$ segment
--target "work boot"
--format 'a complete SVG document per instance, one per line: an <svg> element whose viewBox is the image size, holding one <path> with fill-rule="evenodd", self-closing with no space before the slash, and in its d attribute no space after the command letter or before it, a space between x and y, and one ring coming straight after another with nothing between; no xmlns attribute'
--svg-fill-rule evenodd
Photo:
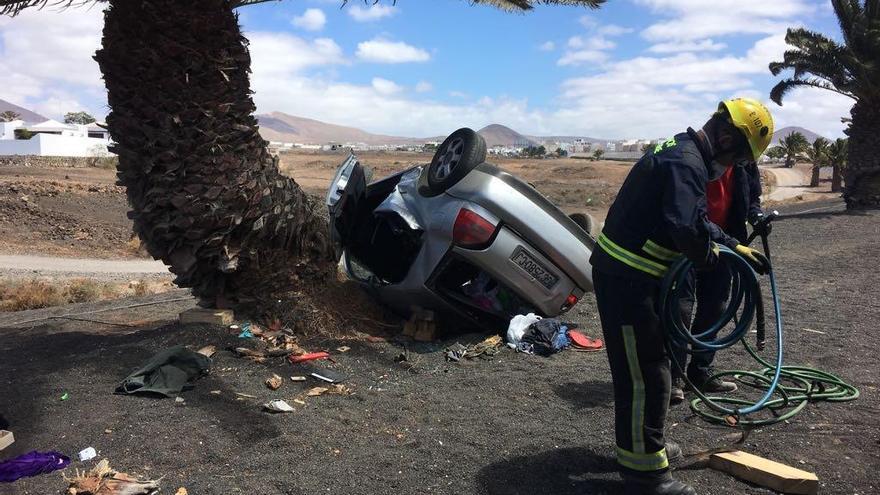
<svg viewBox="0 0 880 495"><path fill-rule="evenodd" d="M713 371L706 373L691 377L691 382L698 390L704 394L717 393L728 393L736 391L738 388L736 384L737 383L720 380L722 379L712 377Z"/></svg>
<svg viewBox="0 0 880 495"><path fill-rule="evenodd" d="M624 483L624 495L696 495L696 491L690 486L682 482L675 480L667 470L661 473L646 473L637 475L630 472L621 472Z"/></svg>
<svg viewBox="0 0 880 495"><path fill-rule="evenodd" d="M666 441L665 445L665 449L667 457L668 462L672 463L679 460L683 458L683 452L680 446L676 442L670 441Z"/></svg>
<svg viewBox="0 0 880 495"><path fill-rule="evenodd" d="M685 399L684 392L682 384L682 379L678 378L673 378L671 386L670 401L670 405L676 405L682 403Z"/></svg>

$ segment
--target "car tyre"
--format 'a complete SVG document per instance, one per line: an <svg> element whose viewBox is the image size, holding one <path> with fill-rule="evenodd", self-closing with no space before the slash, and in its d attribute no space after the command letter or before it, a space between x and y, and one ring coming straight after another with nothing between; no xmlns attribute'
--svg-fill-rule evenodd
<svg viewBox="0 0 880 495"><path fill-rule="evenodd" d="M590 240L593 241L593 245L589 246L591 249L595 249L595 239L598 235L598 226L593 218L590 214L580 213L576 213L569 215L569 218L575 222L578 226L590 236Z"/></svg>
<svg viewBox="0 0 880 495"><path fill-rule="evenodd" d="M487 150L486 142L478 133L469 128L461 128L449 135L437 149L427 170L427 176L428 188L432 193L437 194L444 192L458 182L476 167L485 161Z"/></svg>

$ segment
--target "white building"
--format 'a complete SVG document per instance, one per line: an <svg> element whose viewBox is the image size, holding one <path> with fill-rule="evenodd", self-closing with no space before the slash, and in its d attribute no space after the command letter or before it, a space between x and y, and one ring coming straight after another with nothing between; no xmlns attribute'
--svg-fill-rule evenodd
<svg viewBox="0 0 880 495"><path fill-rule="evenodd" d="M86 125L64 124L51 119L44 122L33 124L28 124L20 120L10 122L0 123L0 155L68 156L81 157L110 156L108 149L110 143L109 132L95 123ZM32 136L28 139L21 139L16 135L16 131L25 131Z"/></svg>

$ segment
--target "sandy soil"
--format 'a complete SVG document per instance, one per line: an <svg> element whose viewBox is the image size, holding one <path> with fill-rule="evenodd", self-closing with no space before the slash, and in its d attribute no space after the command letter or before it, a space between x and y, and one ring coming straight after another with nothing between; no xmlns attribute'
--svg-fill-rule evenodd
<svg viewBox="0 0 880 495"><path fill-rule="evenodd" d="M484 336L465 336L427 345L389 337L389 342L318 339L301 342L309 350L329 349L335 362L321 364L344 374L354 394L306 397L293 414L275 416L262 412L259 405L273 398L296 399L317 382L293 383L288 378L280 390L272 393L262 382L274 372L286 378L304 371L280 360L258 365L235 357L226 348L247 343L223 328L197 325L182 327L171 320L193 301L176 293L159 297L185 300L93 314L90 318L136 325L128 328L78 321L14 323L38 317L147 302L141 299L0 316L0 414L9 421L18 441L3 453L3 458L34 450L56 449L71 455L90 445L119 469L162 479L162 492L174 493L181 486L196 494L241 493L275 495L330 493L357 494L619 494L622 488L613 473L611 384L605 354L567 351L546 359L504 351L492 360L446 363L441 352L447 343L476 341ZM880 468L880 376L874 356L880 343L876 260L880 258L880 212L845 213L837 202L810 205L811 213L787 216L775 225L772 242L786 325L786 363L815 366L838 373L861 389L862 396L857 402L812 404L792 421L752 432L744 449L818 474L823 494L867 494L880 492L876 474ZM117 396L110 393L123 377L159 349L178 344L219 346L211 374L197 383L181 405L170 399ZM707 425L682 405L670 411L668 434L690 452L727 445L731 430ZM773 493L709 469L686 469L675 475L693 484L701 494L732 495ZM0 494L44 494L61 492L65 485L59 472L0 486ZM588 296L570 314L591 336L599 333L593 298ZM718 356L718 367L756 368L742 350L730 350ZM334 351L340 344L352 347L346 354ZM75 460L70 470L92 466ZM398 363L401 353L408 353L408 362ZM257 398L235 396L237 391Z"/></svg>

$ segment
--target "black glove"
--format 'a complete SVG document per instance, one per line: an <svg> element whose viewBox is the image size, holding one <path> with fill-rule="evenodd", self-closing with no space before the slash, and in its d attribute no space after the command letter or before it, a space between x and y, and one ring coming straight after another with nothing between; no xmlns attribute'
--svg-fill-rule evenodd
<svg viewBox="0 0 880 495"><path fill-rule="evenodd" d="M769 236L772 231L772 223L766 219L763 213L758 214L753 216L749 221L753 228L753 231L759 236Z"/></svg>

